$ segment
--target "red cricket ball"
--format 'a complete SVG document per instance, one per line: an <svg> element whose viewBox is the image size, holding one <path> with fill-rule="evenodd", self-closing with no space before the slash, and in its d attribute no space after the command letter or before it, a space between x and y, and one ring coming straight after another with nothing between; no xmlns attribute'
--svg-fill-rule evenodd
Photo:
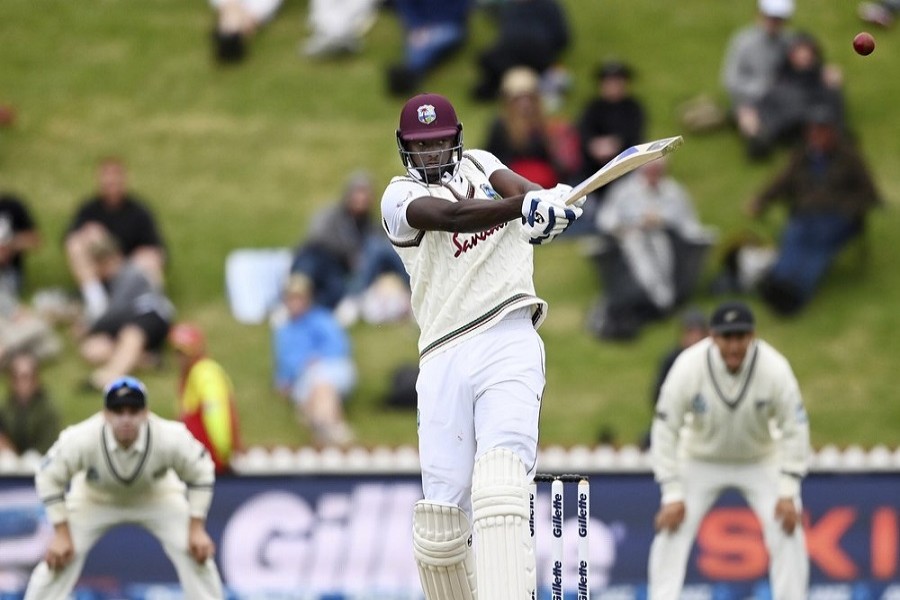
<svg viewBox="0 0 900 600"><path fill-rule="evenodd" d="M853 47L857 54L865 56L871 54L875 48L875 41L873 36L867 32L860 32L853 38Z"/></svg>

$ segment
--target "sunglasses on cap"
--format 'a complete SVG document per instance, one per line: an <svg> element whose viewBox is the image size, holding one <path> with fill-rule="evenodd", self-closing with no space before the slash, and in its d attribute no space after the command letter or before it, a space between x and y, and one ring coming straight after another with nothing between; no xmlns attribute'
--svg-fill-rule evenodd
<svg viewBox="0 0 900 600"><path fill-rule="evenodd" d="M146 404L147 393L144 384L134 377L127 376L116 379L106 387L104 394L105 408L112 410L116 410L127 406L137 408L143 408Z"/></svg>

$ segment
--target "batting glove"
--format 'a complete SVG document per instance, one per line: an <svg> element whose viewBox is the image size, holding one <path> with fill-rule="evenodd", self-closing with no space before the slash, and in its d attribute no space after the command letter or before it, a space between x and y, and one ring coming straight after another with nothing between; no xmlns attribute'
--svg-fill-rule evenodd
<svg viewBox="0 0 900 600"><path fill-rule="evenodd" d="M560 202L565 204L565 200L571 193L574 187L564 184L557 184L555 187L547 191L553 192ZM568 205L571 207L583 208L587 198L586 196L582 196L582 197Z"/></svg>
<svg viewBox="0 0 900 600"><path fill-rule="evenodd" d="M528 242L535 245L545 244L550 242L567 229L582 213L582 208L575 206L567 207L562 202L563 195L559 195L552 190L529 191L525 196L522 207L522 237Z"/></svg>

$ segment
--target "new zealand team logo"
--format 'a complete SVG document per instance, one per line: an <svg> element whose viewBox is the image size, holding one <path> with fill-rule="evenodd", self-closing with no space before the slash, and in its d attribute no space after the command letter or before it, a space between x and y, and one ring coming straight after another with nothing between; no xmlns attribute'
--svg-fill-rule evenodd
<svg viewBox="0 0 900 600"><path fill-rule="evenodd" d="M422 123L427 125L430 124L436 120L436 115L434 106L429 104L418 106L417 113L418 120Z"/></svg>
<svg viewBox="0 0 900 600"><path fill-rule="evenodd" d="M699 415L706 413L707 409L707 405L706 401L702 395L699 393L692 398L691 405L691 410L694 414Z"/></svg>

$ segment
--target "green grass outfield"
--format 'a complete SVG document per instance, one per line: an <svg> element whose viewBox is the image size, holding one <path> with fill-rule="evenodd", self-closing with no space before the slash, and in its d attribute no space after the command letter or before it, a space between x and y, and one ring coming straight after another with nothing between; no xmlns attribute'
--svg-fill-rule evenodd
<svg viewBox="0 0 900 600"><path fill-rule="evenodd" d="M401 102L384 94L383 67L400 55L400 28L392 12L382 12L360 56L337 62L309 62L296 52L305 34L306 2L289 1L256 42L246 63L231 70L212 66L207 40L212 18L205 0L3 0L0 4L0 99L19 108L14 128L0 130L0 187L26 196L46 237L46 245L29 262L32 289L70 284L60 246L61 231L77 203L92 187L95 161L105 154L121 154L130 166L134 189L154 207L172 250L169 290L182 315L206 327L213 354L227 366L236 384L247 443L301 445L309 440L285 403L272 394L268 328L237 324L230 316L224 294L224 258L234 248L290 246L298 240L312 211L336 197L347 173L363 166L384 183L400 169L393 134ZM829 59L844 69L850 114L888 205L871 219L870 251L864 272L848 253L808 310L797 320L781 321L757 304L761 334L791 358L809 406L814 444L900 444L900 403L897 398L900 274L896 259L900 228L895 206L900 198L900 76L900 31L875 32L879 47L866 59L853 54L850 41L860 28L853 1L798 0L796 25L817 33ZM649 420L648 392L659 355L674 341L674 323L649 327L634 344L600 344L584 332L584 315L600 288L590 266L573 243L560 243L536 250L536 286L552 307L542 331L548 351L548 382L542 419L543 443L592 443L601 425L615 428L621 443L635 442ZM600 58L616 54L637 68L636 91L649 107L652 138L678 134L675 106L701 91L717 94L721 54L730 33L753 18L755 1L566 0L574 31L574 45L566 60L576 82L565 113L573 117L593 91L591 72ZM749 166L732 134L692 135L672 160L672 171L691 191L703 219L727 235L747 226L739 207L781 163L782 154L766 164ZM415 415L384 410L379 403L394 365L416 359L414 326L355 327L352 338L362 380L349 412L363 444L414 443ZM492 37L492 24L478 12L467 49L427 81L428 89L446 94L457 104L469 145L478 145L494 107L469 103L468 92L475 80L474 56ZM47 370L48 384L71 422L99 408L98 397L76 391L86 369L71 353ZM157 412L172 416L175 404L173 362L163 372L146 374ZM771 236L783 217L776 212L753 230ZM701 296L697 303L709 309L717 299Z"/></svg>

